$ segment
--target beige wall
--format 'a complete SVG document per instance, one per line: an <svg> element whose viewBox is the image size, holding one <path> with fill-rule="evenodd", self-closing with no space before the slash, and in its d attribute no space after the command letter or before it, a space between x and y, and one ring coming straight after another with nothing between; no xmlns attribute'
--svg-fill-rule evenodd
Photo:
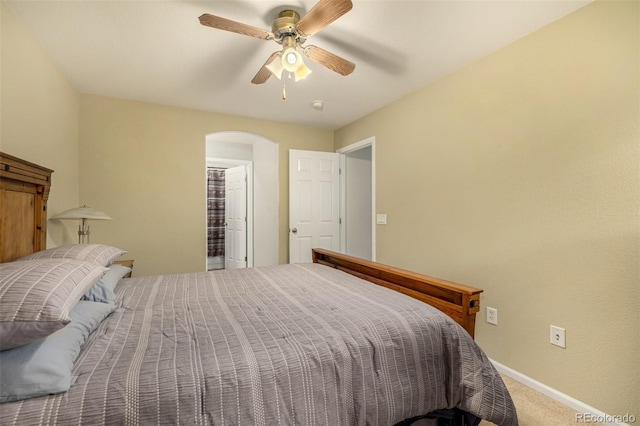
<svg viewBox="0 0 640 426"><path fill-rule="evenodd" d="M483 311L478 319L477 339L491 358L609 414L631 413L640 418L639 213L639 2L597 2L527 37L336 132L336 149L371 136L376 136L377 212L388 214L388 225L377 227L377 260L483 288L482 305L499 309L499 326L486 325ZM549 345L550 323L567 329L567 349Z"/></svg>
<svg viewBox="0 0 640 426"><path fill-rule="evenodd" d="M79 94L51 62L32 36L20 22L8 6L2 1L1 7L0 136L0 150L54 170L48 209L50 217L66 209L78 206L79 186ZM75 224L49 220L47 243L50 247L77 241Z"/></svg>
<svg viewBox="0 0 640 426"><path fill-rule="evenodd" d="M206 237L205 138L207 134L220 131L245 131L260 135L279 143L279 221L280 263L286 263L288 256L288 149L301 149L328 151L333 150L333 132L246 118L88 95L81 95L80 119L81 201L106 212L116 220L109 222L92 222L92 240L108 243L129 250L128 256L135 259L135 275L141 275L201 271L206 267Z"/></svg>

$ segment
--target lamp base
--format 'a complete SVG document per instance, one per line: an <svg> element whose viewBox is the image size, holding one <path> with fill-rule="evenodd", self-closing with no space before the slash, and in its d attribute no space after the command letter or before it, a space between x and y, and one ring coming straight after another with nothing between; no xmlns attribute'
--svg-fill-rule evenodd
<svg viewBox="0 0 640 426"><path fill-rule="evenodd" d="M78 232L78 244L88 244L89 242L89 238L90 232L89 225L86 225L85 219L83 217L81 225L79 225Z"/></svg>

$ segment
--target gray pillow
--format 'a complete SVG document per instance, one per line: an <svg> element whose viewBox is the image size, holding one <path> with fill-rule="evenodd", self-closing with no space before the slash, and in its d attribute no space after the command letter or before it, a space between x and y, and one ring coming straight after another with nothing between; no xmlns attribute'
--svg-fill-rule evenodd
<svg viewBox="0 0 640 426"><path fill-rule="evenodd" d="M71 323L47 337L20 347L0 352L0 403L19 400L67 391L71 384L73 365L89 335L114 309L114 305L96 302L80 301L70 313Z"/></svg>
<svg viewBox="0 0 640 426"><path fill-rule="evenodd" d="M118 248L101 244L75 244L57 247L33 253L18 259L18 261L25 260L41 259L62 258L89 261L104 266L109 266L114 260L127 252Z"/></svg>
<svg viewBox="0 0 640 426"><path fill-rule="evenodd" d="M0 351L20 346L49 335L65 326L70 320L69 313L87 291L94 285L107 269L94 263L70 259L45 259L4 263L0 264Z"/></svg>
<svg viewBox="0 0 640 426"><path fill-rule="evenodd" d="M107 303L115 303L115 297L114 290L119 281L126 275L131 272L131 268L120 265L113 264L108 267L108 271L101 277L97 283L92 286L89 290L82 298L82 300L86 300Z"/></svg>

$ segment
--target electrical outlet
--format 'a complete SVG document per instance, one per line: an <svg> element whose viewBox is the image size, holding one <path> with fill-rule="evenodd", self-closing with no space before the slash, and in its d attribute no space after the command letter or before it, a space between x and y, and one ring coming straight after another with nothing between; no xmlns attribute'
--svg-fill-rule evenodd
<svg viewBox="0 0 640 426"><path fill-rule="evenodd" d="M494 325L498 325L498 313L497 309L489 307L486 307L486 321L489 323Z"/></svg>
<svg viewBox="0 0 640 426"><path fill-rule="evenodd" d="M566 348L566 329L552 325L550 327L550 343L554 345L558 346L562 348Z"/></svg>

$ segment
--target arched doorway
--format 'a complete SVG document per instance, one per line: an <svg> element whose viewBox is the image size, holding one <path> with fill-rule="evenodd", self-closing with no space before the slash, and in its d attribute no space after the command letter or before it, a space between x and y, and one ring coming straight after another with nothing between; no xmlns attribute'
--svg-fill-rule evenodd
<svg viewBox="0 0 640 426"><path fill-rule="evenodd" d="M279 245L278 232L279 228L278 209L278 143L258 135L246 132L234 131L226 131L213 133L206 136L206 155L208 164L216 163L219 167L224 168L225 160L229 167L241 163L250 163L252 171L252 181L247 184L253 189L247 191L247 252L248 266L258 266L275 265L279 263Z"/></svg>

